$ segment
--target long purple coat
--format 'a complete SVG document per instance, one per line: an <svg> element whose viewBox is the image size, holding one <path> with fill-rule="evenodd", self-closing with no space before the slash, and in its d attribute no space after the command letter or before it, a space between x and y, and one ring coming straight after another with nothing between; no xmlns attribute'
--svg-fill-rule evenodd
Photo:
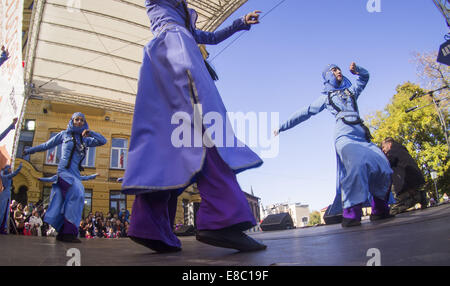
<svg viewBox="0 0 450 286"><path fill-rule="evenodd" d="M251 29L242 18L235 20L231 26L213 33L195 30L197 14L193 9L185 10L183 0L146 0L146 5L152 31L155 37L144 48L143 62L141 67L127 164L121 191L126 194L138 194L161 190L182 190L196 180L195 176L202 170L206 152L204 144L198 140L204 130L213 137L208 136L214 143L220 156L235 173L260 166L262 161L256 154L236 138L226 115L227 111L216 87L207 69L197 44L216 44L226 39L238 31ZM219 124L214 127L214 132L208 129L212 125L207 122L194 125L195 118L202 118L197 115L204 115L220 115ZM188 143L179 146L180 140ZM190 131L180 134L181 129Z"/></svg>

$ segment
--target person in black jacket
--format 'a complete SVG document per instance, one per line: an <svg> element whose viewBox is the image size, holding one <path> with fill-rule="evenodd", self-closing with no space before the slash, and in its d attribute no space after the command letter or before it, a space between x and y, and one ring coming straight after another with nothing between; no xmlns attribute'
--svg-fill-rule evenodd
<svg viewBox="0 0 450 286"><path fill-rule="evenodd" d="M425 192L421 189L425 182L424 176L415 161L404 146L397 142L393 138L388 137L381 144L382 149L388 159L393 172L392 181L392 191L396 201L391 210L391 214L396 214L404 212L418 203L420 203L422 208L426 208L427 204L426 196Z"/></svg>

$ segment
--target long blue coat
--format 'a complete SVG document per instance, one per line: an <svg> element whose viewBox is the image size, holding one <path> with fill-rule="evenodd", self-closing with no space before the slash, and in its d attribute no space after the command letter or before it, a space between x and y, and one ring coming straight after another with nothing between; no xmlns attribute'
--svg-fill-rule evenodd
<svg viewBox="0 0 450 286"><path fill-rule="evenodd" d="M138 194L161 190L182 190L195 180L195 175L201 171L204 162L206 151L201 138L203 128L216 147L221 157L235 173L259 166L263 163L257 155L235 137L226 114L226 110L218 91L206 67L197 44L218 44L238 31L251 29L242 18L235 20L232 25L222 30L211 33L195 29L197 14L190 8L187 13L181 0L146 0L146 5L152 31L155 36L144 48L143 61L140 72L128 158L122 189L124 194ZM216 131L208 134L210 123L206 122L194 124L195 119L212 112L219 115L223 120L218 125ZM177 130L182 127L186 127L187 132L179 136ZM183 137L185 145L178 145L179 138Z"/></svg>
<svg viewBox="0 0 450 286"><path fill-rule="evenodd" d="M331 105L327 94L321 95L318 99L308 106L298 111L285 123L280 126L279 131L285 131L295 126L326 109L336 118L335 133L335 143L337 162L337 181L336 188L337 193L342 195L343 208L348 208L352 206L367 202L372 195L384 200L390 187L392 171L390 167L387 159L380 149L374 144L367 141L365 131L361 125L353 125L345 124L342 119L344 118L349 121L354 121L359 118L359 112L356 110L350 97L344 90L340 90L331 93L331 100L342 111L339 112ZM363 67L357 67L359 74L356 86L352 86L348 89L357 100L369 80L369 73Z"/></svg>
<svg viewBox="0 0 450 286"><path fill-rule="evenodd" d="M70 185L64 200L59 184L53 184L50 196L50 204L43 221L50 223L58 232L64 223L64 218L77 227L82 217L82 213L84 205L84 187L81 181L81 177L79 167L80 162L83 158L80 151L76 146L68 169L67 167L74 144L72 134L67 129L59 133L43 144L25 150L27 154L48 150L62 144L62 153L59 165L58 163L57 175ZM96 147L106 144L107 140L100 134L90 130L90 137L82 137L83 142L86 147ZM75 135L78 147L80 144L79 139L79 135Z"/></svg>
<svg viewBox="0 0 450 286"><path fill-rule="evenodd" d="M6 215L6 226L8 225L9 213L9 207L10 203L11 193L12 178L13 178L18 175L22 167L22 164L20 164L16 171L8 173L5 172L5 168L0 172L0 176L2 181L3 187L4 188L2 192L0 192L0 224L2 223L5 215ZM8 165L7 168L9 168Z"/></svg>

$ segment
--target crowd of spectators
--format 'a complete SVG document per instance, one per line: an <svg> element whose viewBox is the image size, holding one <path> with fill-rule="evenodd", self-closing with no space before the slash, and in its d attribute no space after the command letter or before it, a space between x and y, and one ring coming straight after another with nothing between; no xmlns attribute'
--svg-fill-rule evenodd
<svg viewBox="0 0 450 286"><path fill-rule="evenodd" d="M94 216L91 212L85 219L80 222L79 232L81 238L114 238L127 237L130 215L128 210L123 210L118 214L114 214L108 213L105 218L102 212L96 212Z"/></svg>
<svg viewBox="0 0 450 286"><path fill-rule="evenodd" d="M24 235L29 236L56 236L57 232L53 228L43 221L46 210L41 202L34 204L31 203L25 206L13 200L10 206L10 217L9 226L10 234ZM123 209L117 214L108 213L105 218L102 212L91 213L80 222L79 231L79 237L88 239L95 238L116 238L127 237L130 215L128 210Z"/></svg>

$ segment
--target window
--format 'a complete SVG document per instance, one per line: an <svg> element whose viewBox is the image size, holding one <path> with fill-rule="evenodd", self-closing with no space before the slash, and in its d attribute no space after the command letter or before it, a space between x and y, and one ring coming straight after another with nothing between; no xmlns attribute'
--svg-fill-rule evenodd
<svg viewBox="0 0 450 286"><path fill-rule="evenodd" d="M83 215L83 219L85 219L89 214L92 210L92 189L85 189L85 197L84 204Z"/></svg>
<svg viewBox="0 0 450 286"><path fill-rule="evenodd" d="M32 119L26 119L23 127L23 130L28 131L35 131L36 121Z"/></svg>
<svg viewBox="0 0 450 286"><path fill-rule="evenodd" d="M22 156L23 152L26 147L32 147L33 143L34 136L35 130L35 120L30 119L26 119L25 122L22 127L20 134L19 141L17 149L16 157L19 158L29 161L30 155Z"/></svg>
<svg viewBox="0 0 450 286"><path fill-rule="evenodd" d="M110 211L112 215L117 214L119 214L120 211L124 209L126 209L126 195L122 194L121 191L110 191Z"/></svg>
<svg viewBox="0 0 450 286"><path fill-rule="evenodd" d="M303 217L302 220L303 225L307 225L308 223L309 218L307 217Z"/></svg>
<svg viewBox="0 0 450 286"><path fill-rule="evenodd" d="M23 152L26 147L32 147L33 143L34 133L34 131L28 131L22 130L20 134L16 157L19 158L29 161L30 155L23 156Z"/></svg>
<svg viewBox="0 0 450 286"><path fill-rule="evenodd" d="M85 167L90 167L94 168L95 166L95 160L96 148L94 147L87 147L86 151L86 155L84 159L83 158L82 166Z"/></svg>
<svg viewBox="0 0 450 286"><path fill-rule="evenodd" d="M48 149L45 161L45 164L52 165L58 165L60 161L61 157L62 148L62 144L59 145L49 150ZM55 132L52 132L50 135L50 139L57 135L59 133Z"/></svg>
<svg viewBox="0 0 450 286"><path fill-rule="evenodd" d="M112 138L111 157L111 159L110 168L119 169L125 169L127 159L128 139Z"/></svg>

